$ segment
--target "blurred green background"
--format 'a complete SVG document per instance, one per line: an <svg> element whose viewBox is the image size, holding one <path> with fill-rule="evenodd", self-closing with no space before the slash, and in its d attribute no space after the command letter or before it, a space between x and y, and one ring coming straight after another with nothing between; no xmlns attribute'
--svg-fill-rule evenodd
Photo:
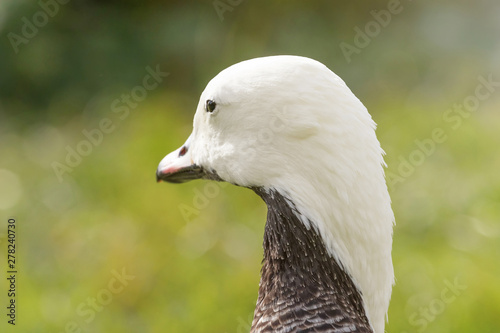
<svg viewBox="0 0 500 333"><path fill-rule="evenodd" d="M2 276L6 275L7 218L17 219L17 320L15 329L6 323L7 287L5 276L1 280L1 331L31 332L248 332L257 296L266 207L252 191L228 185L198 181L179 186L156 184L154 174L159 161L169 152L180 146L191 132L192 118L201 91L209 80L227 66L248 58L279 54L295 54L318 59L338 74L364 103L378 124L378 136L387 154L388 177L396 220L393 255L397 280L389 311L388 332L498 332L500 308L500 83L500 4L496 1L307 1L254 1L230 0L195 2L167 1L1 0L0 7L0 236ZM147 82L150 90L144 89L143 79L156 69L165 74ZM78 149L83 152L79 158L67 156Z"/></svg>

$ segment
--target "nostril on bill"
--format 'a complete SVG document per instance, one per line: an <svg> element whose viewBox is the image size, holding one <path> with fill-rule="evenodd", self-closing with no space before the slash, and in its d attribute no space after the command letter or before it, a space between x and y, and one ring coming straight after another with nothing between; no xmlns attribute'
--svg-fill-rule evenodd
<svg viewBox="0 0 500 333"><path fill-rule="evenodd" d="M184 156L187 152L188 149L184 146L183 146L180 151L179 154L178 158L179 157L180 157Z"/></svg>

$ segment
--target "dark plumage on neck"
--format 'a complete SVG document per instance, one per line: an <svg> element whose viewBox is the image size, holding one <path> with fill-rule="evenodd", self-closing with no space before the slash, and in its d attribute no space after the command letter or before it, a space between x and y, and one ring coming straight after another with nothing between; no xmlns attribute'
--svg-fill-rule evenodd
<svg viewBox="0 0 500 333"><path fill-rule="evenodd" d="M293 203L275 190L267 190L260 188L252 189L265 201L268 207L267 221L264 236L264 256L258 297L251 332L372 332L364 309L361 295L351 278L342 267L329 253L320 235L311 222L309 228L299 219L297 209Z"/></svg>

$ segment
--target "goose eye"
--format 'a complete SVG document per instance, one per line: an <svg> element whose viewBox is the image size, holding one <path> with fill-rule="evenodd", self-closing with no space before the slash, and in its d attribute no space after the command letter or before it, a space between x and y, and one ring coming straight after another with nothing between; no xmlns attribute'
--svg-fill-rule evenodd
<svg viewBox="0 0 500 333"><path fill-rule="evenodd" d="M215 110L216 106L216 103L212 100L207 100L206 103L206 111L211 113Z"/></svg>

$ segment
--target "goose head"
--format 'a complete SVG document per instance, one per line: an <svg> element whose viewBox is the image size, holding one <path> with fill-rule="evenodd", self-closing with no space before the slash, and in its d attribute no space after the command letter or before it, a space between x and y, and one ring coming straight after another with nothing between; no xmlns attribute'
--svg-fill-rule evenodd
<svg viewBox="0 0 500 333"><path fill-rule="evenodd" d="M340 78L321 63L311 59L295 56L273 56L244 61L225 69L210 81L201 95L194 118L192 133L184 144L161 161L156 172L158 181L179 183L195 179L208 179L227 182L247 188L258 189L258 193L278 193L293 205L293 210L307 230L316 230L329 254L349 276L358 290L371 328L376 332L383 332L394 278L391 254L394 217L384 176L383 152L375 134L375 124L365 107Z"/></svg>

